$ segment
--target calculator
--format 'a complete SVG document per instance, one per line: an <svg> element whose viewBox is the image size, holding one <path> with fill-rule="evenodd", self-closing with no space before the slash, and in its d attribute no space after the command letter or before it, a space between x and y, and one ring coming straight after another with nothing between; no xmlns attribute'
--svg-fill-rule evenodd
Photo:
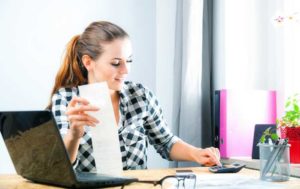
<svg viewBox="0 0 300 189"><path fill-rule="evenodd" d="M236 173L240 171L241 169L245 167L245 164L237 163L233 163L231 164L226 164L221 166L217 166L209 167L209 171L213 173Z"/></svg>

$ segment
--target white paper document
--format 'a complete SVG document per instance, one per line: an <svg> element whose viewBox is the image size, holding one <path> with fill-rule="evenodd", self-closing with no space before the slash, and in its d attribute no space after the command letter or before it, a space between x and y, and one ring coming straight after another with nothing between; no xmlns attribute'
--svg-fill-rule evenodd
<svg viewBox="0 0 300 189"><path fill-rule="evenodd" d="M100 110L95 112L86 112L90 115L94 117L100 121L95 127L90 127L89 130L91 131L93 144L94 156L96 163L97 172L102 174L121 175L122 171L122 163L118 133L118 129L114 114L113 108L110 96L108 87L106 82L97 83L79 86L80 97L87 99L90 103L92 105L99 107Z"/></svg>
<svg viewBox="0 0 300 189"><path fill-rule="evenodd" d="M283 184L272 182L268 182L260 180L259 178L243 175L229 173L221 174L217 173L219 174L197 174L196 188L207 189L220 189L218 188L227 189L258 189L263 188L274 189L278 189L285 188Z"/></svg>

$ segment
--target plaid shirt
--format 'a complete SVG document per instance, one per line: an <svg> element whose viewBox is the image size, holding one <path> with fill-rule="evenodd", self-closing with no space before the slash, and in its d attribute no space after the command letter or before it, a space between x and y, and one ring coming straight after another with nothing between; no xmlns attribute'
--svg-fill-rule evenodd
<svg viewBox="0 0 300 189"><path fill-rule="evenodd" d="M173 144L180 139L170 132L163 117L161 109L156 98L151 91L144 87L140 84L136 84L132 82L125 82L123 89L119 91L120 97L120 117L118 133L119 135L120 149L122 157L123 169L143 169L147 168L147 153L148 141L152 144L158 153L165 159L170 160L170 151ZM66 135L69 128L69 124L65 112L68 105L73 96L79 96L79 89L75 87L73 88L61 88L52 96L52 109L62 137ZM78 171L83 171L96 172L96 166L93 154L92 140L89 127L85 127L85 133L81 139L77 158L77 162L74 168Z"/></svg>

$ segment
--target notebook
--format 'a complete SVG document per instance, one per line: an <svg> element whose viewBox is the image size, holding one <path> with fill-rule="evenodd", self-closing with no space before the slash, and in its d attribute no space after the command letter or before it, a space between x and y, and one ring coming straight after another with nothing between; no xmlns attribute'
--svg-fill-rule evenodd
<svg viewBox="0 0 300 189"><path fill-rule="evenodd" d="M78 172L74 171L55 120L51 111L45 110L39 111L24 111L0 112L0 130L6 146L17 173L27 179L35 182L66 187L79 188L90 188L116 186L125 185L138 180L137 178L122 177L86 172Z"/></svg>

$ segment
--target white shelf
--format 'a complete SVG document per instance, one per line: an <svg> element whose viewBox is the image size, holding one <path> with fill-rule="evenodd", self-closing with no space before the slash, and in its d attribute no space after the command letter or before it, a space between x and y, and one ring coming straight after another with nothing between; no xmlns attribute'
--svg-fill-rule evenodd
<svg viewBox="0 0 300 189"><path fill-rule="evenodd" d="M229 159L222 158L221 162L222 161L224 163L230 163L228 164L235 162L241 163L245 164L247 168L252 169L260 170L259 169L259 160L257 159L246 158L242 157L243 158L238 157L236 158L227 158ZM300 178L300 164L291 164L290 175L291 176Z"/></svg>

